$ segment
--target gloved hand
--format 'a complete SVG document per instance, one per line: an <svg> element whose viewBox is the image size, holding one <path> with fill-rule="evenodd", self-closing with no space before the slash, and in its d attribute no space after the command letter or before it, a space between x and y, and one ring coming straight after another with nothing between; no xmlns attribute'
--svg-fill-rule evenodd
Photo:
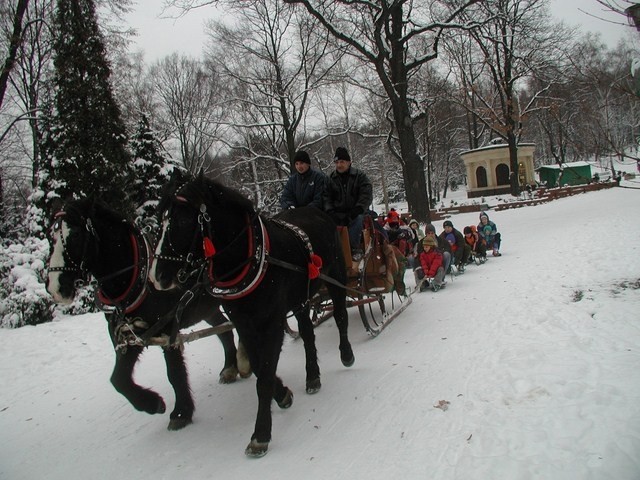
<svg viewBox="0 0 640 480"><path fill-rule="evenodd" d="M351 209L349 215L350 219L354 219L355 218L359 215L364 213L364 209L360 206L356 206Z"/></svg>

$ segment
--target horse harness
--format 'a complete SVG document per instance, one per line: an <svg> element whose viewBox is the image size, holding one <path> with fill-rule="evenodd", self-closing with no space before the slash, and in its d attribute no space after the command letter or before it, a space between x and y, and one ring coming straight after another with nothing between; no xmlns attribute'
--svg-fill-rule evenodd
<svg viewBox="0 0 640 480"><path fill-rule="evenodd" d="M125 352L127 347L132 345L147 346L155 334L170 321L174 316L172 312L164 316L149 329L148 324L139 318L129 316L137 310L146 298L148 293L148 277L152 255L150 245L147 236L137 228L132 226L130 234L130 239L133 255L133 263L129 266L104 276L95 279L92 283L98 287L95 300L96 306L108 315L108 321L112 326L115 349ZM74 282L75 288L81 288L88 282L91 275L87 267L88 253L91 239L98 243L101 239L95 229L91 218L82 218L84 222L84 227L88 234L84 239L81 257L79 263L75 262L69 254L67 245L62 234L62 224L67 213L63 210L56 214L52 230L59 233L63 248L63 257L70 266L56 267L50 267L49 272L63 272L76 273L79 278ZM131 278L125 291L113 299L103 291L102 285L108 280L131 270ZM176 339L173 335L170 344ZM187 301L180 311L186 306Z"/></svg>
<svg viewBox="0 0 640 480"><path fill-rule="evenodd" d="M169 254L157 254L154 256L158 259L184 263L178 274L178 280L182 283L195 276L197 284L205 284L208 293L215 298L226 300L235 300L245 297L255 290L264 278L269 264L305 274L309 280L321 277L327 281L336 281L320 273L322 262L321 258L314 254L312 245L306 233L300 228L280 219L269 219L272 223L282 229L291 232L302 245L309 259L307 268L277 259L270 255L270 238L262 217L257 212L252 215L246 214L245 226L235 238L221 250L217 250L213 241L214 235L206 205L202 203L198 209L198 231L194 233L191 249L187 255ZM229 272L219 277L215 276L213 266L216 259L223 255L225 251L242 238L246 235L248 247L246 259ZM193 259L197 241L197 233L201 233L203 258L200 260ZM189 200L179 195L174 198L180 203L187 204Z"/></svg>

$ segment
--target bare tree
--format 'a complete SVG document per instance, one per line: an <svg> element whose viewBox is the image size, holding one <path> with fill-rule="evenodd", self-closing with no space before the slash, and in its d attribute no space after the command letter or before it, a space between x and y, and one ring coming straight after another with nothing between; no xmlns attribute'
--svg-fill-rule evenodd
<svg viewBox="0 0 640 480"><path fill-rule="evenodd" d="M18 0L13 17L13 26L10 38L9 39L8 51L1 71L0 72L0 107L2 106L10 73L15 63L18 49L22 41L23 20L28 4L28 0Z"/></svg>
<svg viewBox="0 0 640 480"><path fill-rule="evenodd" d="M177 142L180 158L186 168L194 174L203 168L206 172L212 168L211 157L207 155L217 141L217 133L224 115L224 108L222 102L222 89L217 72L211 66L194 59L174 53L152 66L150 73L155 92L159 97L165 114L170 120L172 138Z"/></svg>
<svg viewBox="0 0 640 480"><path fill-rule="evenodd" d="M561 28L551 28L546 0L495 0L478 4L473 10L464 13L482 21L481 26L469 32L480 51L492 88L488 91L480 91L469 79L466 83L470 85L472 98L479 102L474 107L474 112L480 120L508 145L510 157L510 186L512 195L519 195L518 146L528 116L539 107L538 101L554 79L539 84L541 89L522 95L526 80L538 71L540 80L544 78L542 74L562 53L558 48L568 40Z"/></svg>
<svg viewBox="0 0 640 480"><path fill-rule="evenodd" d="M254 146L257 134L263 136L265 150L261 153L270 159L269 164L284 156L283 164L287 166L286 173L293 168L292 162L295 152L304 141L305 129L311 96L329 81L328 74L340 57L324 30L317 28L316 21L297 14L294 8L276 0L258 0L250 2L224 2L236 20L232 26L222 22L209 22L208 29L211 40L207 57L216 64L227 82L235 88L238 94L230 99L234 110L243 114L232 124L235 130L250 128L254 131ZM251 123L246 123L246 114L251 112Z"/></svg>
<svg viewBox="0 0 640 480"><path fill-rule="evenodd" d="M423 221L429 219L424 163L419 154L413 122L412 101L409 88L411 77L424 65L437 57L439 43L443 32L449 29L464 27L459 23L454 23L465 9L479 0L413 2L409 0L381 0L373 2L368 0L339 0L332 2L317 0L285 0L285 2L302 5L314 17L318 19L331 34L351 48L351 52L374 69L390 102L393 122L399 145L399 152L395 152L402 166L408 205L415 217Z"/></svg>

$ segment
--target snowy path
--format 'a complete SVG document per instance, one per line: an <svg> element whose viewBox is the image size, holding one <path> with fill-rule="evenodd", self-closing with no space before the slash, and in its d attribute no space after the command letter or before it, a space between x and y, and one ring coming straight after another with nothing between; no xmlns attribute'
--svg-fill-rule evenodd
<svg viewBox="0 0 640 480"><path fill-rule="evenodd" d="M266 458L247 460L242 453L252 431L257 400L253 378L227 386L216 384L223 353L216 339L202 339L186 348L197 409L194 424L179 432L167 432L168 415L154 417L134 411L109 384L113 355L101 315L67 318L52 324L0 332L0 480L84 478L99 479L249 478L360 479L372 480L393 478L447 480L541 479L636 480L640 477L640 260L639 191L614 189L564 199L544 205L492 214L504 237L503 258L491 258L485 266L471 266L442 292L414 294L414 302L378 339L368 339L354 310L350 328L357 363L348 370L339 363L337 330L331 320L317 329L323 388L316 396L304 394L303 345L289 339L284 346L279 373L296 394L290 410L274 409L273 440ZM171 407L173 399L159 348L147 351L136 372L136 381L159 391ZM455 227L477 222L477 214L452 216ZM450 402L446 411L434 407L441 399Z"/></svg>

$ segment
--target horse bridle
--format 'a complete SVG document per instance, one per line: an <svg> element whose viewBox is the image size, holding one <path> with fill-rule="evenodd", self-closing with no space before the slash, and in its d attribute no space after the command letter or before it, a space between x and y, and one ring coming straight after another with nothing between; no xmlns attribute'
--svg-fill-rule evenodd
<svg viewBox="0 0 640 480"><path fill-rule="evenodd" d="M200 260L195 260L195 254L198 230L194 232L191 245L186 255L178 254L171 241L171 223L167 221L165 233L165 239L172 254L165 254L158 252L154 253L154 258L158 260L167 261L177 263L183 263L182 267L178 270L177 277L180 284L186 283L188 279L194 276L200 278L206 264L206 255ZM204 226L206 223L210 231L210 217L206 211L206 206L201 205L197 219L202 237L205 238ZM184 197L176 196L176 201L186 204L188 203ZM171 216L172 206L170 206L165 213L166 218Z"/></svg>
<svg viewBox="0 0 640 480"><path fill-rule="evenodd" d="M91 280L92 275L86 267L91 238L98 242L100 238L94 227L91 218L81 217L84 223L84 227L88 234L84 238L81 258L79 266L70 256L62 230L62 224L67 211L60 211L55 216L52 232L59 231L60 239L63 249L62 253L65 263L69 262L72 266L54 267L49 267L48 272L61 272L76 273L78 278L74 279L74 286L77 290L88 284L98 287L96 298L100 308L104 310L111 310L116 309L125 314L132 312L141 304L147 293L147 281L151 256L149 244L145 235L134 228L131 234L135 260L132 265L121 269L99 278L95 277ZM101 286L105 281L127 272L135 269L128 289L115 300L105 294Z"/></svg>
<svg viewBox="0 0 640 480"><path fill-rule="evenodd" d="M66 211L60 211L54 215L54 222L51 228L52 233L58 232L60 241L62 245L62 254L65 261L65 266L59 267L49 267L47 272L60 272L75 273L77 277L74 281L75 288L81 288L88 283L91 276L87 268L85 267L88 253L89 243L89 236L86 236L83 243L83 249L79 266L68 253L67 245L63 234L62 227L63 222L66 215ZM97 239L97 234L90 219L85 220L85 228L89 235L93 236ZM72 266L66 266L67 262Z"/></svg>

